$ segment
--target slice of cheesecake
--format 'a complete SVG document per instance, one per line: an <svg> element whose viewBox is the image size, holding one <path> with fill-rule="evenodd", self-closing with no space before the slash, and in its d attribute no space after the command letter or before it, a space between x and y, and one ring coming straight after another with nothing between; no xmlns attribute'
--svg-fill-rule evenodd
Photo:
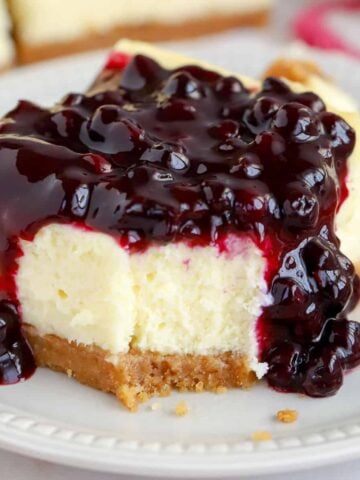
<svg viewBox="0 0 360 480"><path fill-rule="evenodd" d="M180 0L103 0L100 9L98 0L79 0L75 2L68 0L8 0L12 12L20 61L24 63L35 61L79 51L110 46L120 37L151 41L173 40L200 36L242 26L261 26L267 23L274 0L200 0L184 2Z"/></svg>
<svg viewBox="0 0 360 480"><path fill-rule="evenodd" d="M358 364L360 340L358 324L345 318L358 301L359 283L351 262L341 251L335 227L335 213L350 204L355 193L347 190L359 162L354 159L355 131L337 114L341 109L356 117L356 109L351 102L324 89L323 100L303 83L269 77L262 83L137 42L121 41L86 94L71 93L49 110L23 101L1 121L0 130L0 245L3 270L2 284L4 300L0 309L3 331L1 346L4 360L0 365L4 384L29 375L33 367L28 342L39 365L66 372L87 385L114 393L130 409L153 394L167 394L173 388L196 391L248 386L265 375L271 385L280 390L303 392L316 397L334 394L342 383L343 371ZM16 315L21 316L23 339Z"/></svg>
<svg viewBox="0 0 360 480"><path fill-rule="evenodd" d="M11 27L10 20L5 0L0 0L0 71L5 70L13 65L15 59L13 42L10 33Z"/></svg>

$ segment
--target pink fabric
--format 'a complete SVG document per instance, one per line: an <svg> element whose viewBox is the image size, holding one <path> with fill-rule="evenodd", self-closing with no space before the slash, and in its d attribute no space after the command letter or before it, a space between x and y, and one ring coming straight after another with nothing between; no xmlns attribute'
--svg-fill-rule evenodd
<svg viewBox="0 0 360 480"><path fill-rule="evenodd" d="M352 12L360 10L360 0L335 0L333 1L325 2L310 6L301 11L295 20L293 25L296 36L308 44L325 49L330 49L343 51L360 59L360 51L356 46L350 45L345 41L327 25L327 16L331 13L338 11L347 11L351 16ZM358 40L360 36L360 25L359 28L359 35Z"/></svg>

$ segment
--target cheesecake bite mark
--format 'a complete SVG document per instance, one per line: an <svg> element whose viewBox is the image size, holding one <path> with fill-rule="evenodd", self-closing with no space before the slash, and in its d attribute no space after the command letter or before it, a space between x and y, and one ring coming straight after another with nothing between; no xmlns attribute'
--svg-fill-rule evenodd
<svg viewBox="0 0 360 480"><path fill-rule="evenodd" d="M350 261L341 254L334 230L335 213L346 196L346 161L355 146L354 130L337 115L326 111L324 102L314 93L295 93L279 79L267 78L257 93L247 90L237 78L224 76L197 66L184 66L168 72L147 56L135 55L124 69L105 68L87 94L70 94L52 109L45 109L24 101L6 116L0 125L1 189L1 246L4 260L9 242L18 237L33 238L40 229L52 223L86 225L87 229L112 235L130 255L149 251L154 246L183 244L192 249L214 247L227 256L229 234L245 236L261 251L267 263L266 281L273 303L264 307L258 326L259 360L269 364L267 377L270 384L280 390L304 392L313 396L331 395L340 387L344 370L359 363L359 329L356 323L344 319L358 298L358 280Z"/></svg>

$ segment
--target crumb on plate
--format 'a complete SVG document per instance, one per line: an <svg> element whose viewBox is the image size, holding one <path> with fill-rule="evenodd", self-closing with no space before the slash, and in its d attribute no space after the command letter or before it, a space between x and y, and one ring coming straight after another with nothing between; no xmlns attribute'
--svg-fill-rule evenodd
<svg viewBox="0 0 360 480"><path fill-rule="evenodd" d="M189 409L187 403L184 401L179 401L175 408L175 414L178 416L184 416L188 414L189 413Z"/></svg>
<svg viewBox="0 0 360 480"><path fill-rule="evenodd" d="M255 442L269 441L272 440L272 436L270 432L266 431L256 431L251 434L251 439Z"/></svg>
<svg viewBox="0 0 360 480"><path fill-rule="evenodd" d="M279 410L276 415L276 419L280 422L285 423L291 423L295 422L298 418L298 414L299 415L297 410L283 409L285 410Z"/></svg>

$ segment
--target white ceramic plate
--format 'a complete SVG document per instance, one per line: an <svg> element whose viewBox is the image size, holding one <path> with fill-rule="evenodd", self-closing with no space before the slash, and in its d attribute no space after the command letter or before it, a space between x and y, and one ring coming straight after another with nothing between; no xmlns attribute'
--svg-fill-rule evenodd
<svg viewBox="0 0 360 480"><path fill-rule="evenodd" d="M233 391L224 395L202 394L176 394L166 399L160 399L162 410L152 411L147 404L136 414L130 414L121 407L113 397L82 386L65 376L40 369L31 380L22 384L0 389L0 447L43 459L86 468L112 472L174 477L220 477L259 474L307 468L360 456L360 406L359 397L360 371L347 376L344 388L335 397L319 400L275 393L262 384L249 391ZM23 97L46 103L54 100L70 90L82 90L91 80L104 58L103 52L18 70L0 78L0 108L4 111L13 106L18 98ZM248 35L226 35L219 39L175 45L177 49L248 74L259 74L265 65L280 52L278 48ZM360 79L360 65L344 57L319 54L315 58L349 91L356 95ZM280 424L274 420L274 414L281 408L293 408L299 411L299 422L290 425ZM251 432L265 430L272 432L273 441L254 444L250 439ZM174 408L179 399L186 399L191 411L187 417L179 418L174 415Z"/></svg>

